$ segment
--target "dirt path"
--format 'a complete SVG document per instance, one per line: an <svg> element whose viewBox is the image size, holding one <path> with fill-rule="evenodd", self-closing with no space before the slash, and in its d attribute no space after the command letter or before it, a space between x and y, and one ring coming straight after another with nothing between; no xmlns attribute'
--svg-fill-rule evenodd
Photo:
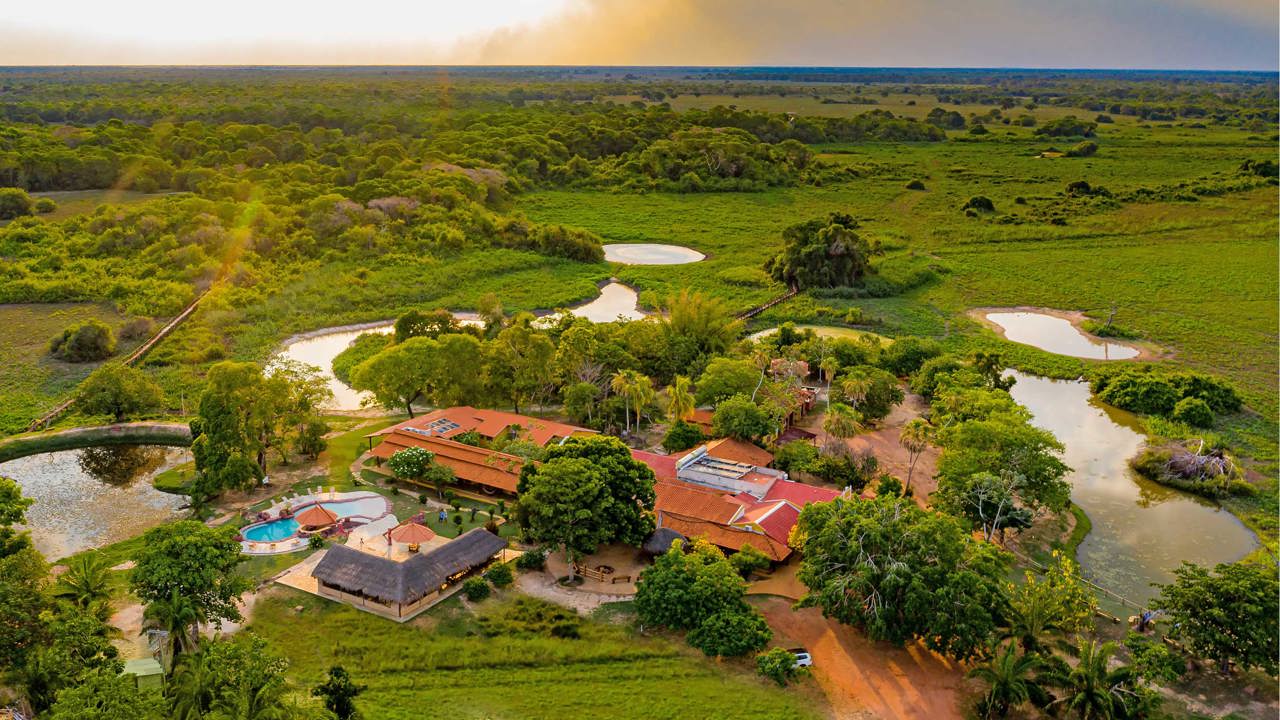
<svg viewBox="0 0 1280 720"><path fill-rule="evenodd" d="M549 573L543 572L519 573L515 586L524 593L562 606L571 608L584 615L589 614L604 603L634 600L634 595L615 595L580 591L561 587Z"/></svg>
<svg viewBox="0 0 1280 720"><path fill-rule="evenodd" d="M846 444L855 452L870 452L877 458L881 469L905 481L907 477L909 464L909 454L899 441L899 433L907 422L922 415L928 408L927 402L919 395L907 394L903 402L896 405L874 430L860 434L846 440ZM912 477L912 485L917 499L922 505L937 488L935 476L939 451L937 447L931 446L923 452L917 460ZM817 441L820 447L830 437L821 429L825 414L824 409L809 415L803 424L804 428L818 435Z"/></svg>
<svg viewBox="0 0 1280 720"><path fill-rule="evenodd" d="M828 698L834 717L841 720L962 720L964 673L958 665L917 645L900 648L871 641L853 629L823 617L817 608L793 611L789 601L781 598L765 598L754 601L775 631L775 643L784 647L804 647L810 651L814 659L813 676Z"/></svg>

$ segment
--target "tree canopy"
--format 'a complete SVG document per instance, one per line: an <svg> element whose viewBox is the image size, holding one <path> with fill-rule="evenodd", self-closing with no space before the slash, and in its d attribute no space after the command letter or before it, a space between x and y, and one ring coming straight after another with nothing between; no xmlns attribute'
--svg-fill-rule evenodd
<svg viewBox="0 0 1280 720"><path fill-rule="evenodd" d="M874 272L871 263L872 257L881 253L878 242L870 241L857 232L859 224L850 214L833 213L824 219L816 219L790 226L783 233L783 249L766 263L765 268L775 280L800 289L851 286L859 284L866 275Z"/></svg>

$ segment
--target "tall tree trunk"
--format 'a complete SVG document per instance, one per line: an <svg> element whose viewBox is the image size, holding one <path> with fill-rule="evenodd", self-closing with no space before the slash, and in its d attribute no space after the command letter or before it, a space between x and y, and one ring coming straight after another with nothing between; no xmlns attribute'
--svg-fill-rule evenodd
<svg viewBox="0 0 1280 720"><path fill-rule="evenodd" d="M568 566L568 581L571 586L576 578L576 570L572 552L567 543L564 546L566 559Z"/></svg>

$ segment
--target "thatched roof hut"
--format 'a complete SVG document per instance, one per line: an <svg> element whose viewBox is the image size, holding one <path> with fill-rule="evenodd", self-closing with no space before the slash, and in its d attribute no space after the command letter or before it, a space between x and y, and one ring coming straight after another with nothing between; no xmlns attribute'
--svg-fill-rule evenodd
<svg viewBox="0 0 1280 720"><path fill-rule="evenodd" d="M685 538L682 534L672 529L663 527L665 528L659 528L643 543L642 548L643 552L656 556L664 553L670 550L672 544L677 540L684 540Z"/></svg>
<svg viewBox="0 0 1280 720"><path fill-rule="evenodd" d="M372 598L384 603L410 604L442 586L455 577L485 564L506 547L507 541L481 528L475 528L442 546L424 554L415 555L401 562L341 545L331 546L312 571L312 575L322 584L350 594Z"/></svg>

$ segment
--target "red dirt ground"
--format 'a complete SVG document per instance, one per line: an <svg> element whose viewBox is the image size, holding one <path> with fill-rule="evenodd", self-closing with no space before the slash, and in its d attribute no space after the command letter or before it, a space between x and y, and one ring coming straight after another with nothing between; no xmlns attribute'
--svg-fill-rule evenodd
<svg viewBox="0 0 1280 720"><path fill-rule="evenodd" d="M784 647L803 647L809 650L814 659L813 676L830 702L833 716L839 720L963 720L963 668L917 644L901 648L872 641L853 629L823 617L816 607L793 611L789 600L771 597L757 599L752 603L759 607L775 632L775 644Z"/></svg>

